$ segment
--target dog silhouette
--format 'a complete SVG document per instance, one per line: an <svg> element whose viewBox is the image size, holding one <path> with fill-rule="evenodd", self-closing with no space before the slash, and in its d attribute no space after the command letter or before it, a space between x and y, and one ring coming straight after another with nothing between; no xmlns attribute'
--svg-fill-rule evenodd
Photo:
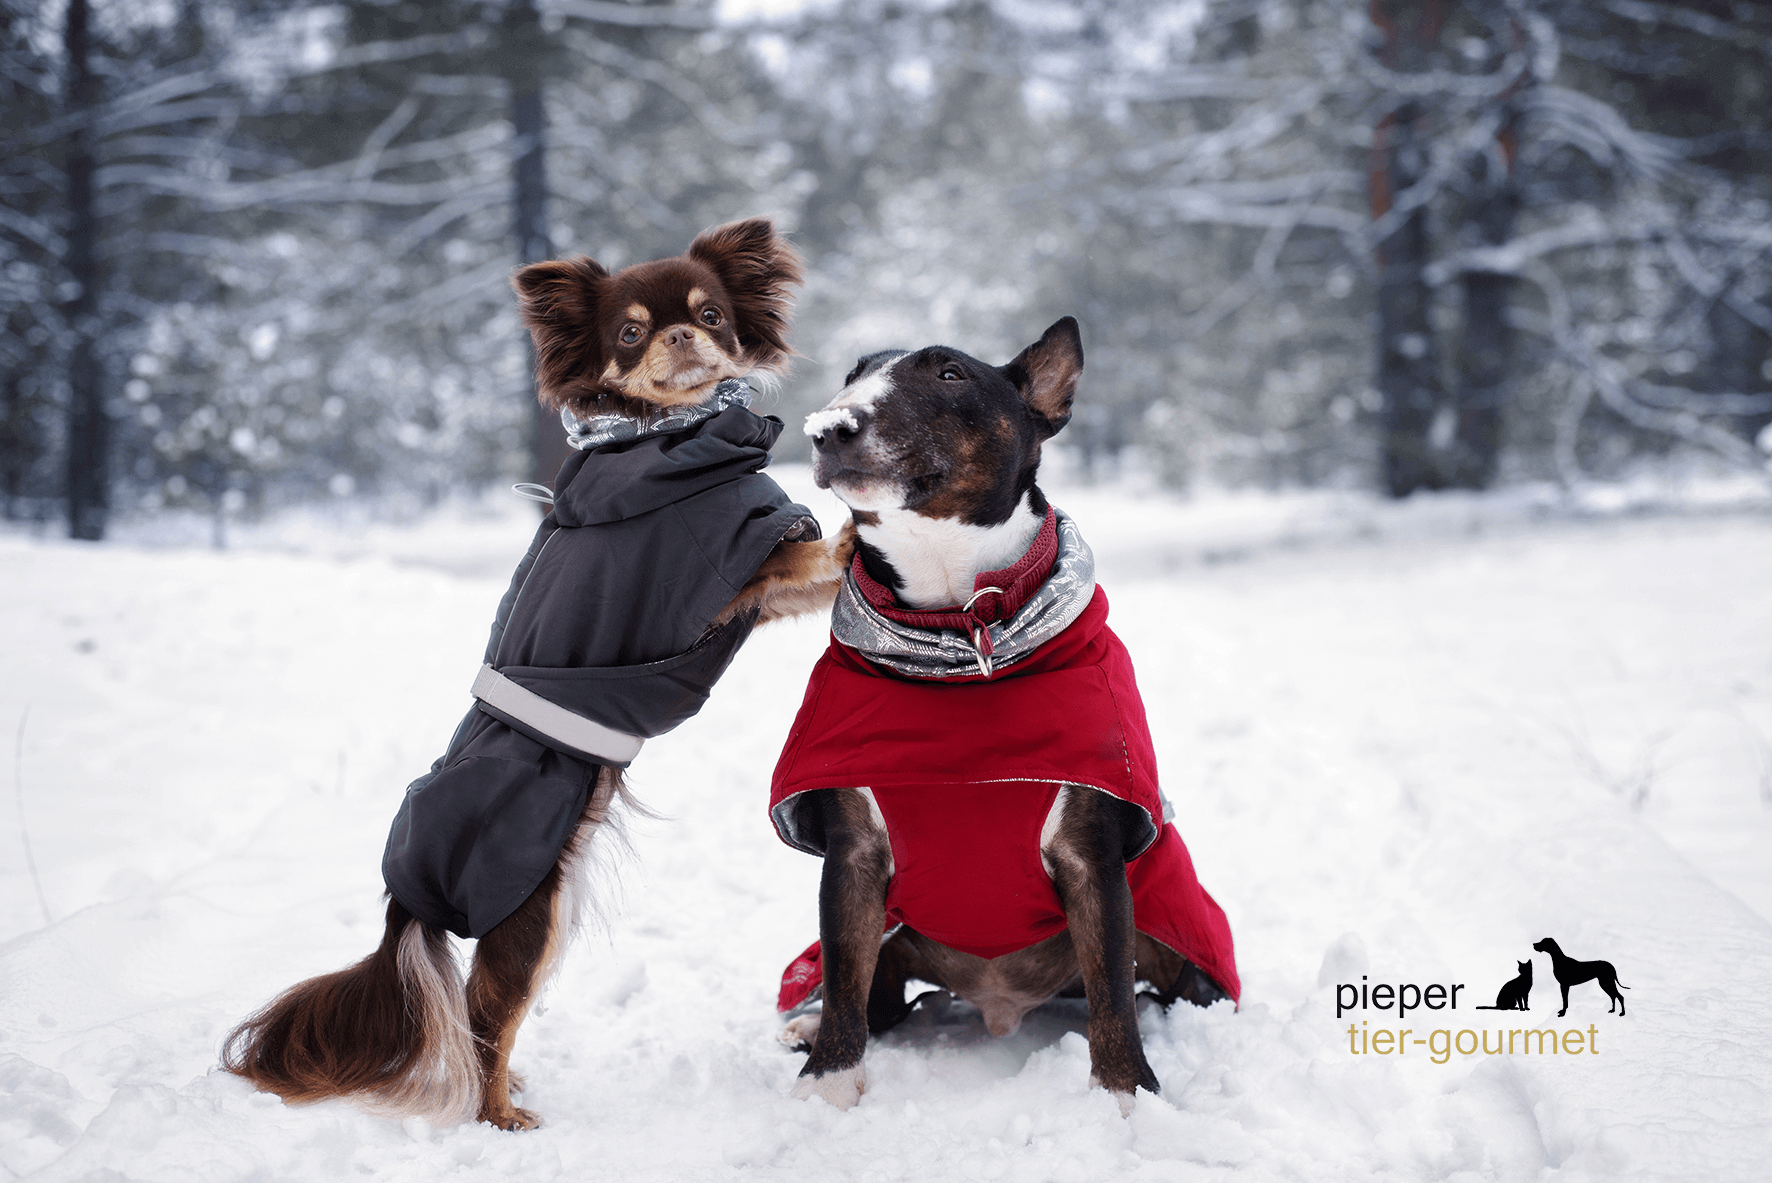
<svg viewBox="0 0 1772 1183"><path fill-rule="evenodd" d="M1520 971L1517 977L1504 984L1500 989L1495 1006L1479 1006L1474 1009L1517 1010L1529 1010L1529 1000L1533 979L1533 963L1529 960L1515 963Z"/></svg>
<svg viewBox="0 0 1772 1183"><path fill-rule="evenodd" d="M1630 988L1619 985L1614 967L1607 961L1578 961L1565 955L1555 941L1547 937L1535 943L1532 947L1551 956L1554 975L1561 989L1562 1009L1557 1013L1560 1018L1567 1012L1570 986L1596 980L1616 1005L1617 1012L1621 1017L1625 1012L1624 1000L1618 990ZM1613 1013L1613 1007L1609 1005L1608 1014Z"/></svg>

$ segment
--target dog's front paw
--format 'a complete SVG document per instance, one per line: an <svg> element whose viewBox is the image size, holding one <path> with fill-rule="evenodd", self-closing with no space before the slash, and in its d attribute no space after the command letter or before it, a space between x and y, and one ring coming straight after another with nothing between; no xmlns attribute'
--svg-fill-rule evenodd
<svg viewBox="0 0 1772 1183"><path fill-rule="evenodd" d="M1156 1095L1158 1089L1137 1085L1130 1088L1105 1086L1099 1077L1092 1071L1089 1081L1091 1088L1105 1088L1115 1100L1123 1118L1130 1117L1136 1106L1136 1093L1141 1089Z"/></svg>
<svg viewBox="0 0 1772 1183"><path fill-rule="evenodd" d="M497 1109L490 1106L483 1107L478 1119L506 1131L525 1131L539 1128L543 1123L540 1115L531 1110L509 1105Z"/></svg>
<svg viewBox="0 0 1772 1183"><path fill-rule="evenodd" d="M844 575L846 560L839 561L834 545L827 541L783 541L778 543L732 600L712 622L716 627L741 616L750 615L757 626L800 614L829 611Z"/></svg>
<svg viewBox="0 0 1772 1183"><path fill-rule="evenodd" d="M821 1021L822 1014L815 1012L795 1017L788 1021L777 1035L777 1039L791 1050L798 1052L807 1052L811 1050Z"/></svg>
<svg viewBox="0 0 1772 1183"><path fill-rule="evenodd" d="M859 540L858 530L852 517L845 522L831 546L831 554L840 572L850 568Z"/></svg>
<svg viewBox="0 0 1772 1183"><path fill-rule="evenodd" d="M866 1085L864 1068L858 1064L850 1068L837 1070L819 1075L801 1075L790 1094L793 1099L807 1100L817 1096L840 1110L848 1110L858 1103Z"/></svg>

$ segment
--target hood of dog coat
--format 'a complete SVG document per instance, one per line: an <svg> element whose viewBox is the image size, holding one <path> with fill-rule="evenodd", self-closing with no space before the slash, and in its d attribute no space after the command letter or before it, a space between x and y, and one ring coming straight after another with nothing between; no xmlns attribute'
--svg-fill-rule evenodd
<svg viewBox="0 0 1772 1183"><path fill-rule="evenodd" d="M769 462L769 451L784 428L780 418L760 416L735 404L705 419L693 429L614 442L569 455L556 478L553 516L560 526L569 528L623 521L640 516L763 469Z"/></svg>

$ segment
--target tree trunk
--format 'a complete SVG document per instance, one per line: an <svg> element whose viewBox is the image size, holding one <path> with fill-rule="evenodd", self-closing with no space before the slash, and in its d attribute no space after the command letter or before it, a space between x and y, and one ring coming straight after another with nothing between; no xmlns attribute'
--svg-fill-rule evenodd
<svg viewBox="0 0 1772 1183"><path fill-rule="evenodd" d="M1402 498L1420 488L1437 489L1445 485L1440 462L1436 420L1443 403L1431 315L1432 292L1424 277L1429 251L1425 204L1416 206L1387 238L1377 244L1378 296L1377 386L1381 397L1381 460L1383 484L1391 497ZM1377 220L1390 212L1398 198L1425 175L1429 162L1426 139L1431 132L1429 114L1413 101L1403 103L1378 125L1372 146L1369 173L1371 215ZM1441 0L1369 0L1369 16L1383 36L1376 52L1385 66L1393 70L1420 69L1438 37L1442 13Z"/></svg>
<svg viewBox="0 0 1772 1183"><path fill-rule="evenodd" d="M15 369L7 373L4 383L3 405L0 409L0 496L3 500L3 515L6 520L14 520L23 488L28 452L27 439L24 427L24 403L21 380Z"/></svg>
<svg viewBox="0 0 1772 1183"><path fill-rule="evenodd" d="M104 376L97 349L100 292L96 244L98 230L93 188L93 129L88 120L95 103L95 87L89 64L88 7L86 0L69 0L66 16L67 106L75 120L68 139L66 164L70 221L64 268L75 291L63 310L71 337L68 365L69 399L67 409L67 508L70 537L94 541L103 538L108 510L110 425L105 406Z"/></svg>
<svg viewBox="0 0 1772 1183"><path fill-rule="evenodd" d="M1514 340L1505 316L1513 277L1497 273L1469 272L1464 275L1464 329L1460 349L1456 401L1457 425L1449 462L1449 483L1458 488L1483 489L1493 481L1497 470L1502 430L1502 411L1509 398L1509 361ZM1511 239L1518 205L1518 190L1511 172L1515 155L1514 129L1510 121L1499 137L1507 175L1479 177L1481 195L1471 217L1485 245L1502 245Z"/></svg>
<svg viewBox="0 0 1772 1183"><path fill-rule="evenodd" d="M1431 319L1431 290L1424 277L1429 252L1425 206L1417 206L1377 248L1379 333L1378 337L1377 386L1382 398L1382 470L1386 491L1398 499L1420 488L1436 489L1443 486L1433 438L1434 419L1442 401ZM1376 161L1372 199L1374 216L1383 216L1398 195L1422 177L1428 158L1420 141L1423 119L1415 104L1405 104L1380 130L1374 149Z"/></svg>
<svg viewBox="0 0 1772 1183"><path fill-rule="evenodd" d="M554 255L548 228L546 165L546 123L541 70L543 34L533 0L518 0L507 13L507 73L512 99L512 119L516 139L513 151L513 201L518 260L520 266L549 259ZM530 374L528 389L535 409L532 436L534 480L550 486L570 450L557 414L546 409L534 398L533 345L529 344Z"/></svg>

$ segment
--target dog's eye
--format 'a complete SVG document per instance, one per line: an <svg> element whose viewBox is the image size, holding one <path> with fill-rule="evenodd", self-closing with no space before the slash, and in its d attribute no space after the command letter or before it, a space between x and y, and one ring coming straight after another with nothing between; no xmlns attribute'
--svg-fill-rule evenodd
<svg viewBox="0 0 1772 1183"><path fill-rule="evenodd" d="M710 327L718 327L724 320L719 309L711 306L703 309L700 316L702 323Z"/></svg>
<svg viewBox="0 0 1772 1183"><path fill-rule="evenodd" d="M949 365L943 367L940 371L938 377L944 381L955 381L964 380L965 375L957 366Z"/></svg>
<svg viewBox="0 0 1772 1183"><path fill-rule="evenodd" d="M624 344L632 345L642 337L643 331L639 325L634 323L627 323L622 329L619 335L620 341Z"/></svg>

